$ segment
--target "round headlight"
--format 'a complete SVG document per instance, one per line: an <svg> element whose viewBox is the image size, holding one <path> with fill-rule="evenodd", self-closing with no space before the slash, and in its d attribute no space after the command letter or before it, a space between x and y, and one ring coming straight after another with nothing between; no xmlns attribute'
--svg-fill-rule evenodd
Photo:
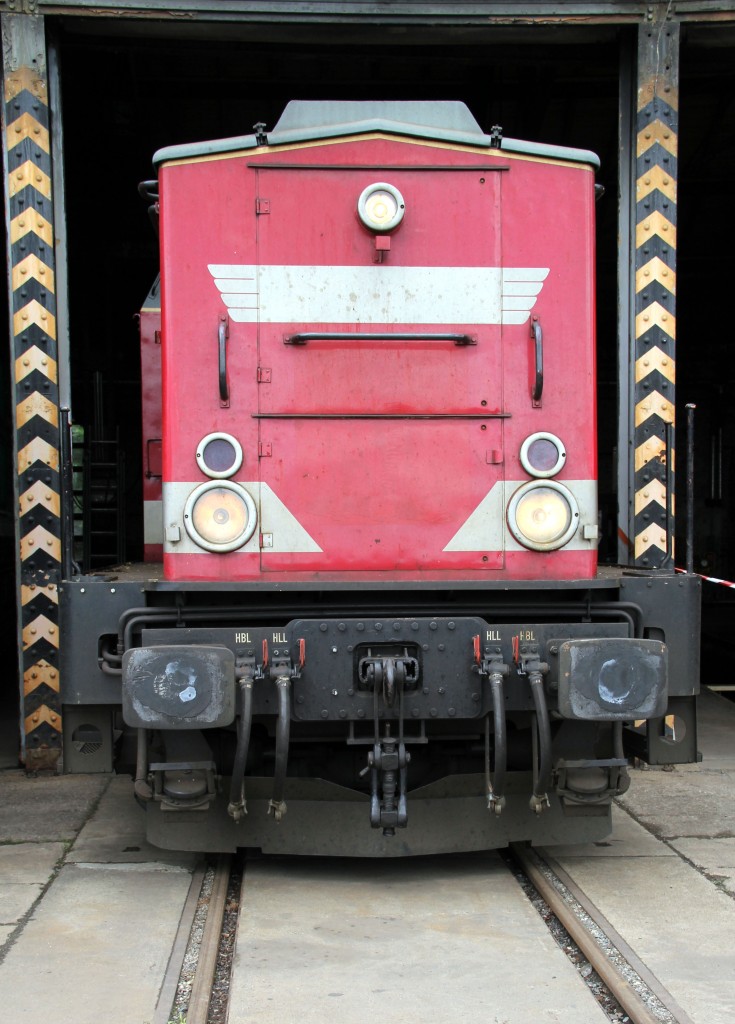
<svg viewBox="0 0 735 1024"><path fill-rule="evenodd" d="M234 437L225 433L216 432L206 435L200 442L196 451L197 462L202 471L212 478L220 479L232 476L239 470L243 460L242 447Z"/></svg>
<svg viewBox="0 0 735 1024"><path fill-rule="evenodd" d="M550 551L564 546L576 532L579 521L579 511L576 501L570 491L561 484L551 481L541 484L531 481L517 489L508 506L508 525L513 535L520 544L533 550Z"/></svg>
<svg viewBox="0 0 735 1024"><path fill-rule="evenodd" d="M210 481L199 486L190 495L185 505L184 522L187 533L196 544L208 551L223 553L235 550L245 544L254 533L257 522L257 512L254 500L248 492L238 484L228 481Z"/></svg>
<svg viewBox="0 0 735 1024"><path fill-rule="evenodd" d="M550 433L544 432L536 432L525 439L520 449L520 460L523 467L530 475L539 478L547 478L555 476L564 466L566 459L566 453L564 445L558 437Z"/></svg>
<svg viewBox="0 0 735 1024"><path fill-rule="evenodd" d="M401 222L405 211L405 204L402 196L398 189L388 183L381 182L370 185L362 191L358 201L358 213L365 226L374 231L385 232L392 230Z"/></svg>

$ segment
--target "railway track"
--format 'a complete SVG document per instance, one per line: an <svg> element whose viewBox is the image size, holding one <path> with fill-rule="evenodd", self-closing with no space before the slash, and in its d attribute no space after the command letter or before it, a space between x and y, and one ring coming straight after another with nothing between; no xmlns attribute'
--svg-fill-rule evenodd
<svg viewBox="0 0 735 1024"><path fill-rule="evenodd" d="M242 860L228 856L220 856L215 864L195 871L159 1000L154 1024L226 1024L227 1017L231 963L234 950L242 875Z"/></svg>
<svg viewBox="0 0 735 1024"><path fill-rule="evenodd" d="M502 857L502 866L519 882L518 905L532 903L557 944L575 966L579 983L588 987L607 1020L619 1024L694 1024L689 1016L549 853L514 844ZM220 857L217 863L195 874L153 1024L247 1024L313 1020L302 1011L273 1010L272 1016L258 1012L254 1005L242 1008L242 985L233 984L232 969L236 953L237 921L248 884L248 859ZM299 892L308 863L301 859L264 858L261 864L276 861L275 874L291 895ZM290 929L270 934L269 945L283 941L286 951L281 965L286 979L289 959L288 949L299 926L297 914ZM354 952L347 942L340 944L340 956L355 963L357 972L364 970L364 951L358 939ZM458 1010L456 1019L527 1023L522 1008L519 1016L473 1016L466 1010ZM504 981L509 989L529 985L529 976L509 970ZM362 1024L375 1015L365 1007L363 1016L340 1013L341 1024ZM411 885L410 860L400 864L401 882ZM307 942L302 950L308 971L315 976ZM394 1018L406 1024L416 1024L426 1018L400 1015ZM328 887L331 883L329 869L315 872ZM304 922L318 930L314 915L307 909ZM334 966L326 954L320 968L328 974ZM432 939L441 949L441 926ZM343 916L347 922L352 908L345 902ZM562 1015L548 1018L568 1021L562 1004ZM425 911L413 904L418 920ZM338 874L344 866L343 861L334 861ZM243 946L249 946L248 936L242 937ZM329 992L328 996L341 996L342 992ZM479 859L469 858L475 867ZM364 866L374 862L353 862ZM425 867L426 861L412 863ZM247 970L257 970L253 962Z"/></svg>
<svg viewBox="0 0 735 1024"><path fill-rule="evenodd" d="M546 850L539 854L528 847L512 844L510 857L521 873L525 891L535 904L553 932L560 928L556 938L586 976L586 982L594 985L594 978L585 972L588 966L600 981L599 1000L607 1003L606 1011L614 1020L619 1018L613 1007L618 1006L624 1015L622 1019L635 1024L694 1024L673 997L656 979L635 952ZM567 947L565 935L572 945Z"/></svg>

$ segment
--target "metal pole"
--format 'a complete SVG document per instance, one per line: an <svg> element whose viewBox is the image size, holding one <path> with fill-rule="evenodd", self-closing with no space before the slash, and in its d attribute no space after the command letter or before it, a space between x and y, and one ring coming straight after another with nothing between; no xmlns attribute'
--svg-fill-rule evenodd
<svg viewBox="0 0 735 1024"><path fill-rule="evenodd" d="M689 403L685 406L687 414L687 515L686 538L686 570L689 575L693 574L694 568L694 431L694 413L697 405Z"/></svg>

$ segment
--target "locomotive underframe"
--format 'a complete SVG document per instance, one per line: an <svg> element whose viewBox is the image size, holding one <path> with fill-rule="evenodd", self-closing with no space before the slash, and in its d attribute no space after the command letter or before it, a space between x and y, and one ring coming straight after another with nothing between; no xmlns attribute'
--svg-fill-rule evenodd
<svg viewBox="0 0 735 1024"><path fill-rule="evenodd" d="M222 850L244 846L279 852L400 855L498 847L520 838L546 844L597 840L610 831L610 801L627 787L626 764L634 755L653 765L697 760L694 698L698 690L699 577L606 568L593 580L423 583L333 582L248 584L170 583L151 579L149 566L108 575L75 578L61 587L60 615L76 624L64 649L66 770L84 770L84 722L98 721L104 755L97 769L112 769L113 737L118 734L118 764L130 771L131 723L137 725L136 792L146 806L148 837L160 847ZM666 714L651 718L577 720L559 715L559 647L563 642L625 643L635 639L667 651ZM234 665L233 723L219 728L195 702L179 719L128 701L121 730L122 660L173 650L222 660L224 679Z"/></svg>

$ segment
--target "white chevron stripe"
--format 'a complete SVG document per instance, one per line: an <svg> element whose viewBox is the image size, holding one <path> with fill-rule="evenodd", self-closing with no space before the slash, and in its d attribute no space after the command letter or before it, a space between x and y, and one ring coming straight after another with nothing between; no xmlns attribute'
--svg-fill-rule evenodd
<svg viewBox="0 0 735 1024"><path fill-rule="evenodd" d="M528 321L530 312L535 305L549 272L549 268L502 268L502 303L503 307L502 320L503 324L524 324Z"/></svg>
<svg viewBox="0 0 735 1024"><path fill-rule="evenodd" d="M444 548L444 551L526 551L514 538L507 527L506 516L507 506L515 490L528 481L520 480L514 481L496 482ZM587 550L597 545L596 537L585 537L584 527L594 527L597 522L597 486L595 480L563 480L564 484L573 494L578 504L580 515L579 528L574 536L565 546L565 550ZM539 485L543 486L543 481L539 479Z"/></svg>
<svg viewBox="0 0 735 1024"><path fill-rule="evenodd" d="M251 539L235 553L252 553L260 551L259 537L261 533L272 534L272 545L267 549L270 553L318 552L322 550L268 484L255 481L237 481L253 498L258 508L258 525ZM184 507L190 494L200 482L169 482L163 484L163 511L162 530L178 527L180 539L174 542L168 539L164 540L164 550L169 553L210 554L195 544L185 530L183 521Z"/></svg>
<svg viewBox="0 0 735 1024"><path fill-rule="evenodd" d="M442 324L525 324L549 273L549 268L445 267L394 267L382 265L354 266L209 265L209 270L232 320L237 323Z"/></svg>

